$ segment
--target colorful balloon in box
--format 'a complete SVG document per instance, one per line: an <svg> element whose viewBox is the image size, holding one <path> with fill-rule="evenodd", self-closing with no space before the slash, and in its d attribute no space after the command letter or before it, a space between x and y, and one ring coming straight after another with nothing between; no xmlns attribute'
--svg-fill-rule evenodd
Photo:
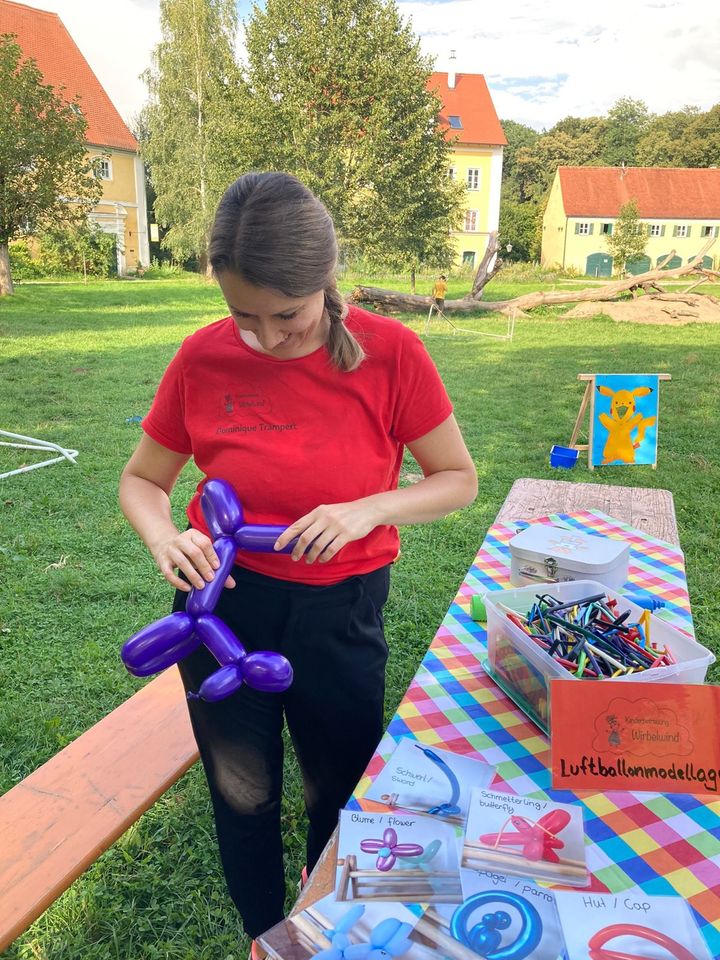
<svg viewBox="0 0 720 960"><path fill-rule="evenodd" d="M488 657L484 665L491 677L540 728L549 734L551 683L555 678L598 681L603 679L684 683L703 683L709 666L716 659L712 653L693 639L629 599L592 580L578 580L559 583L540 583L516 589L489 592L484 596L487 613Z"/></svg>
<svg viewBox="0 0 720 960"><path fill-rule="evenodd" d="M128 672L140 677L157 673L178 662L204 644L220 666L205 679L197 693L188 693L188 699L200 698L207 701L218 701L236 692L243 683L258 690L269 692L282 692L291 685L293 674L289 661L281 654L271 651L248 652L228 626L213 613L239 548L255 552L274 552L274 544L286 527L245 523L241 504L233 487L225 481L213 478L205 483L201 497L201 505L206 522L214 539L213 546L221 563L213 579L201 589L193 588L188 595L185 612L179 611L153 622L131 637L123 646L121 656ZM291 541L281 552L291 552L296 541Z"/></svg>

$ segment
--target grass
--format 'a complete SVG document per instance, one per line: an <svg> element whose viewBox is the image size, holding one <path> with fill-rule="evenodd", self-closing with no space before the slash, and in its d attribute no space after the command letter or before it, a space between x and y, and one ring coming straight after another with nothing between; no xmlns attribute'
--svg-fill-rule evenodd
<svg viewBox="0 0 720 960"><path fill-rule="evenodd" d="M140 685L120 665L118 648L134 631L167 611L171 592L120 513L116 501L117 478L138 439L140 428L126 419L146 412L161 373L184 335L224 313L218 290L194 278L120 283L19 285L15 297L0 301L0 427L80 449L77 467L63 464L0 481L0 653L2 666L0 792L4 792L132 694ZM582 464L562 479L670 488L674 495L699 640L717 652L720 647L720 431L716 428L720 379L720 328L703 325L664 327L567 319L562 309L545 308L518 323L513 344L451 332L435 323L426 342L445 380L480 477L480 494L474 506L433 524L406 529L387 612L387 630L392 652L386 710L390 718L512 482L519 477L556 478L547 461L551 444L568 440L582 395L577 372L668 371L674 379L662 387L659 467L589 472ZM211 814L201 770L193 768L4 954L17 960L156 960L237 960L247 955L247 942L225 890L215 848ZM302 866L303 824L301 790L293 762L289 759L284 810L289 890ZM179 524L198 475L188 467L172 498ZM463 328L504 333L505 318L463 317ZM489 300L517 295L533 285L492 283L487 290ZM22 463L23 453L0 447L0 472ZM421 332L425 315L405 315L403 319ZM467 283L461 280L449 295L465 291ZM342 284L348 290L357 278L345 277Z"/></svg>

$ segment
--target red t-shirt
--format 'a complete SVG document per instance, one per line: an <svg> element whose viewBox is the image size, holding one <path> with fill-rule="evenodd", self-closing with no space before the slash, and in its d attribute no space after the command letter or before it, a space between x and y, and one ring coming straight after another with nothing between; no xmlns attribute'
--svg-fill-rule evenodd
<svg viewBox="0 0 720 960"><path fill-rule="evenodd" d="M418 336L400 322L351 306L345 322L368 356L356 371L342 372L331 363L325 345L305 357L283 360L258 352L244 343L231 316L204 327L187 338L166 370L142 429L155 441L178 453L191 454L206 478L222 478L235 486L247 522L288 525L323 503L345 502L397 488L404 445L423 436L446 420L453 409L437 370ZM295 562L287 555L238 552L238 564L271 577L314 584L329 584L379 568L397 558L400 540L395 526L380 526L363 539L349 543L327 564ZM209 535L200 506L201 483L186 512L192 526Z"/></svg>

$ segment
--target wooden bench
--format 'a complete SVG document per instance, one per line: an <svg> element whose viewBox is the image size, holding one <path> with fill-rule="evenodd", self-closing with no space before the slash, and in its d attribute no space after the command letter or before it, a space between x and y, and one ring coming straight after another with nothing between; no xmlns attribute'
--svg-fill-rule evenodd
<svg viewBox="0 0 720 960"><path fill-rule="evenodd" d="M0 953L34 921L85 870L193 764L198 756L178 671L174 667L149 684L0 798ZM678 543L672 496L668 491L522 479L515 482L497 519L518 519L594 507L665 540ZM312 902L332 887L334 864L330 845L304 891L302 903Z"/></svg>

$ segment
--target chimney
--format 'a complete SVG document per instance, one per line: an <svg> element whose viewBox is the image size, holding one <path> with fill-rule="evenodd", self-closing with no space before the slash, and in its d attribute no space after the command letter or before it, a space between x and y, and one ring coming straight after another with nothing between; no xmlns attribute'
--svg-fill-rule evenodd
<svg viewBox="0 0 720 960"><path fill-rule="evenodd" d="M455 61L456 57L455 50L450 50L450 65L448 73L448 85L449 89L454 89L456 84Z"/></svg>

